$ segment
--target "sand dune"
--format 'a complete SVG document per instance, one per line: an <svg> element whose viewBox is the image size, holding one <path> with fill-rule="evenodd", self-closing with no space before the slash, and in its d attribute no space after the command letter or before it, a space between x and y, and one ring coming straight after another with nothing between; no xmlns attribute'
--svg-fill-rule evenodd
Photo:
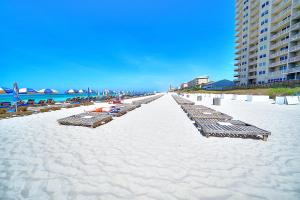
<svg viewBox="0 0 300 200"><path fill-rule="evenodd" d="M240 102L223 102L223 106L215 108L271 131L272 135L267 142L259 140L232 138L204 138L175 102L169 94L159 99L95 129L59 125L56 120L60 118L81 112L84 108L77 108L33 115L20 118L0 120L0 199L134 199L286 199L300 199L300 194L300 113L299 106L292 107ZM210 105L208 100L205 104Z"/></svg>

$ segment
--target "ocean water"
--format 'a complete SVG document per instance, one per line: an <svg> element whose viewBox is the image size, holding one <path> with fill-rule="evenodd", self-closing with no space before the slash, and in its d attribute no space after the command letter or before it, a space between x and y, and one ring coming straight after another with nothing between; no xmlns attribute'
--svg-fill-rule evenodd
<svg viewBox="0 0 300 200"><path fill-rule="evenodd" d="M80 97L88 97L88 95L86 94L20 94L20 99L26 102L29 99L34 99L36 103L37 102L41 100L53 99L54 101L59 102L63 102L67 99L69 98ZM0 94L0 102L13 102L13 96L10 94ZM91 97L95 97L98 95L94 94L90 94ZM100 97L102 96L101 94Z"/></svg>

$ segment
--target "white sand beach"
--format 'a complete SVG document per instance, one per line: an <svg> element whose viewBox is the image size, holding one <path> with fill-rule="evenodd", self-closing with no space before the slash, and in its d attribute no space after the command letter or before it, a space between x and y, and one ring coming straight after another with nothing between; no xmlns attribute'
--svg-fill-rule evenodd
<svg viewBox="0 0 300 200"><path fill-rule="evenodd" d="M57 120L61 118L82 112L88 107L75 108L46 113L35 114L30 116L0 120L0 199L28 199L32 200L63 199L77 200L146 199L185 199L189 200L206 199L300 199L300 106L282 106L265 103L246 102L223 100L221 106L211 106L211 99L201 103L272 132L267 142L252 139L203 137L169 94L159 99L95 129L80 127L58 125Z"/></svg>

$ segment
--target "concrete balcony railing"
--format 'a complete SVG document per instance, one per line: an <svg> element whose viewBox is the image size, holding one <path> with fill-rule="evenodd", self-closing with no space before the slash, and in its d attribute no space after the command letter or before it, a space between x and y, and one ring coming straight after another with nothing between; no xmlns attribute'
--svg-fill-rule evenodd
<svg viewBox="0 0 300 200"><path fill-rule="evenodd" d="M257 64L257 60L253 61L252 61L247 64L252 65L253 65Z"/></svg>
<svg viewBox="0 0 300 200"><path fill-rule="evenodd" d="M240 66L241 63L239 62L237 63L235 63L234 66Z"/></svg>
<svg viewBox="0 0 300 200"><path fill-rule="evenodd" d="M249 58L254 58L258 56L258 54L256 53L249 55Z"/></svg>
<svg viewBox="0 0 300 200"><path fill-rule="evenodd" d="M291 13L291 6L288 7L282 11L274 17L272 18L272 22L275 22L279 19L283 17L281 16L287 15L285 14Z"/></svg>
<svg viewBox="0 0 300 200"><path fill-rule="evenodd" d="M295 62L296 62L300 61L300 56L293 56L295 57L290 57L289 60L290 63Z"/></svg>
<svg viewBox="0 0 300 200"><path fill-rule="evenodd" d="M300 29L300 22L297 23L292 25L290 29L293 30Z"/></svg>
<svg viewBox="0 0 300 200"><path fill-rule="evenodd" d="M250 43L257 43L258 42L258 38L256 37L252 39L251 38Z"/></svg>
<svg viewBox="0 0 300 200"><path fill-rule="evenodd" d="M273 49L279 47L288 43L289 42L289 38L288 38L284 40L282 40L276 43L271 45L270 48L271 49Z"/></svg>
<svg viewBox="0 0 300 200"><path fill-rule="evenodd" d="M300 39L300 33L297 34L292 36L291 37L291 41L293 41L299 39Z"/></svg>
<svg viewBox="0 0 300 200"><path fill-rule="evenodd" d="M239 72L240 71L240 67L234 69L235 72Z"/></svg>
<svg viewBox="0 0 300 200"><path fill-rule="evenodd" d="M233 77L237 77L241 76L237 73L233 75L235 76Z"/></svg>
<svg viewBox="0 0 300 200"><path fill-rule="evenodd" d="M293 19L298 18L300 17L300 11L296 11L298 12L294 12L292 15L292 17Z"/></svg>
<svg viewBox="0 0 300 200"><path fill-rule="evenodd" d="M255 79L257 75L250 75L252 76L248 76L248 79Z"/></svg>
<svg viewBox="0 0 300 200"><path fill-rule="evenodd" d="M274 26L272 27L271 31L275 31L285 25L290 23L290 17L289 17L284 20L280 22Z"/></svg>
<svg viewBox="0 0 300 200"><path fill-rule="evenodd" d="M271 40L273 40L284 34L285 34L289 33L290 29L288 28L284 30L279 32L274 35L271 36Z"/></svg>
<svg viewBox="0 0 300 200"><path fill-rule="evenodd" d="M293 2L293 6L296 7L300 6L300 0L294 0Z"/></svg>
<svg viewBox="0 0 300 200"><path fill-rule="evenodd" d="M253 51L258 49L258 45L256 45L252 47L249 49L249 51Z"/></svg>
<svg viewBox="0 0 300 200"><path fill-rule="evenodd" d="M274 8L272 9L272 13L276 13L282 10L286 5L288 0L283 0L281 3Z"/></svg>
<svg viewBox="0 0 300 200"><path fill-rule="evenodd" d="M285 50L284 50L274 53L270 54L270 58L274 58L288 53L288 49Z"/></svg>
<svg viewBox="0 0 300 200"><path fill-rule="evenodd" d="M287 73L284 72L286 71L282 71L276 70L278 71L269 72L269 74L268 72L269 76L274 77L281 76Z"/></svg>
<svg viewBox="0 0 300 200"><path fill-rule="evenodd" d="M298 45L297 45L290 47L290 50L288 50L292 52L300 50L300 44Z"/></svg>
<svg viewBox="0 0 300 200"><path fill-rule="evenodd" d="M251 72L256 72L257 70L257 68L249 68L248 70L249 74Z"/></svg>
<svg viewBox="0 0 300 200"><path fill-rule="evenodd" d="M279 61L271 63L270 63L269 67L275 67L280 65L287 64L287 60L281 60L283 61Z"/></svg>
<svg viewBox="0 0 300 200"><path fill-rule="evenodd" d="M287 73L295 73L300 72L300 66L296 66L298 67L289 68L289 70L287 70Z"/></svg>

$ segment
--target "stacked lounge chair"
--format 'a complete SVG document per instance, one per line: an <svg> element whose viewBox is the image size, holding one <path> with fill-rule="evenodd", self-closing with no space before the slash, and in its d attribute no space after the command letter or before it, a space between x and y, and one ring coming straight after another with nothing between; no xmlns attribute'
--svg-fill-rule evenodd
<svg viewBox="0 0 300 200"><path fill-rule="evenodd" d="M207 137L211 136L222 137L231 137L254 138L262 138L265 142L271 133L268 131L259 128L250 124L237 120L233 120L231 116L225 114L214 110L205 106L199 105L186 104L185 102L190 100L183 100L183 98L175 95L173 95L174 100L176 101L187 114L190 119L194 121L197 128L201 131L203 135Z"/></svg>
<svg viewBox="0 0 300 200"><path fill-rule="evenodd" d="M172 95L175 101L180 105L194 105L195 103L191 101L181 97L174 95Z"/></svg>
<svg viewBox="0 0 300 200"><path fill-rule="evenodd" d="M106 113L100 113L90 112L88 113L82 113L77 115L73 115L65 118L59 119L58 122L63 125L84 126L94 128L104 124L112 120L112 116L111 116Z"/></svg>
<svg viewBox="0 0 300 200"><path fill-rule="evenodd" d="M109 121L113 120L113 117L119 117L141 106L141 104L149 103L159 98L164 95L157 95L157 96L146 98L141 100L135 101L131 104L120 104L116 106L112 107L111 111L107 112L87 112L76 115L72 115L72 116L61 119L58 120L58 123L62 125L66 125L81 126L94 128L102 125L109 122Z"/></svg>

